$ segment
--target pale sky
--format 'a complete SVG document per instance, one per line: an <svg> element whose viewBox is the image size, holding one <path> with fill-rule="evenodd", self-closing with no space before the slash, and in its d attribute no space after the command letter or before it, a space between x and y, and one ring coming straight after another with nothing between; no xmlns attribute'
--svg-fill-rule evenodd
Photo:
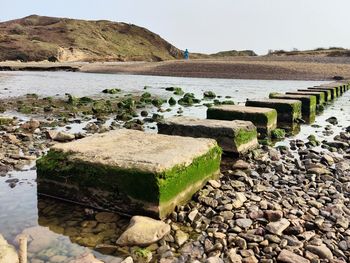
<svg viewBox="0 0 350 263"><path fill-rule="evenodd" d="M160 35L165 39L180 49L188 49L192 52L214 53L219 51L237 49L235 50L251 49L261 54L265 54L270 49L312 49L320 47L340 46L350 49L350 29L349 25L350 1L346 0L175 0L171 1L163 0L101 0L97 1L89 0L14 0L8 1L0 0L0 22L33 14L94 20L104 19L135 24L146 28Z"/></svg>

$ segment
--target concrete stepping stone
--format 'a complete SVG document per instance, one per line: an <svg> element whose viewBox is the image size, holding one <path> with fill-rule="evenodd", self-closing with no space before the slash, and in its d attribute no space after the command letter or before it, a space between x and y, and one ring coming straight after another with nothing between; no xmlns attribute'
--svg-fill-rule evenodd
<svg viewBox="0 0 350 263"><path fill-rule="evenodd" d="M324 92L325 94L325 100L327 97L327 102L328 102L332 101L334 96L333 95L333 90L329 89L316 88L313 87L306 89L309 90L313 92L317 91L320 92Z"/></svg>
<svg viewBox="0 0 350 263"><path fill-rule="evenodd" d="M334 82L336 83L333 83L321 84L320 87L324 87L335 88L337 91L337 95L338 97L342 95L343 93L342 84L340 83Z"/></svg>
<svg viewBox="0 0 350 263"><path fill-rule="evenodd" d="M251 121L257 128L259 138L263 138L270 135L271 131L277 128L277 113L275 109L269 108L250 107L235 105L221 105L219 106L215 106L208 108L207 113L207 119L226 120L230 120L228 121L236 120Z"/></svg>
<svg viewBox="0 0 350 263"><path fill-rule="evenodd" d="M316 100L316 96L310 95L296 95L288 94L274 93L270 93L269 96L272 99L289 99L300 100L302 103L302 115L303 121L304 119L306 123L310 124L314 122L316 118L316 107L317 105Z"/></svg>
<svg viewBox="0 0 350 263"><path fill-rule="evenodd" d="M217 120L207 119L201 119L186 117L172 117L158 123L158 133L163 134L185 136L200 138L211 138L216 140L221 148L226 152L242 154L254 149L258 146L257 134L257 130L253 123L249 121L234 120L234 121Z"/></svg>
<svg viewBox="0 0 350 263"><path fill-rule="evenodd" d="M323 96L324 102L327 102L332 100L331 92L330 90L326 90L314 89L312 90L308 89L298 89L298 92L309 93L311 94L316 93L314 94L320 93L324 95L322 96L321 94L322 98Z"/></svg>
<svg viewBox="0 0 350 263"><path fill-rule="evenodd" d="M331 87L315 86L316 87L311 87L307 89L313 90L317 89L318 90L330 90L331 92L331 96L332 100L333 100L338 97L338 93L336 88Z"/></svg>
<svg viewBox="0 0 350 263"><path fill-rule="evenodd" d="M220 172L221 149L213 139L174 136L146 133L134 130L121 129L102 134L98 134L79 140L64 144L57 144L51 148L47 155L37 161L37 171L38 193L97 208L102 208L132 214L143 214L158 218L163 218L173 211L177 205L186 203L194 193L203 187L207 181L218 176Z"/></svg>
<svg viewBox="0 0 350 263"><path fill-rule="evenodd" d="M310 91L311 90L306 91L302 91L298 90L299 91L290 92L286 92L286 94L295 95L311 95L316 97L316 103L317 105L321 105L325 104L325 94L324 92Z"/></svg>
<svg viewBox="0 0 350 263"><path fill-rule="evenodd" d="M284 129L293 133L297 131L300 125L298 125L299 121L302 117L301 112L302 103L298 100L284 99L262 99L258 100L246 100L246 106L260 107L265 108L274 108L277 112L277 127Z"/></svg>

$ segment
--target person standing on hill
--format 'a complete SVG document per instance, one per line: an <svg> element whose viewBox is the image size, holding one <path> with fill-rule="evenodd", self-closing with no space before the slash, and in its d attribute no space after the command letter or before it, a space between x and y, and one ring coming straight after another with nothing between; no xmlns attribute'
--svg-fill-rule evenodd
<svg viewBox="0 0 350 263"><path fill-rule="evenodd" d="M187 48L184 53L184 59L187 60L189 59L189 52Z"/></svg>

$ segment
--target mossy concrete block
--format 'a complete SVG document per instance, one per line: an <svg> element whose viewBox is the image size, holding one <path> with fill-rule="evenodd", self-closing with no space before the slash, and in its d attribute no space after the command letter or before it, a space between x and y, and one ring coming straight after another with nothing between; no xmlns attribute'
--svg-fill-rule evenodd
<svg viewBox="0 0 350 263"><path fill-rule="evenodd" d="M269 108L250 107L233 105L219 105L221 106L216 106L208 108L207 113L207 119L226 120L230 121L237 120L250 121L256 126L259 133L259 137L262 138L266 136L269 136L272 130L276 129L277 125L277 113L275 109Z"/></svg>
<svg viewBox="0 0 350 263"><path fill-rule="evenodd" d="M333 100L338 97L338 93L336 88L329 87L315 86L317 87L312 87L307 89L314 90L327 90L331 91L331 96L332 100Z"/></svg>
<svg viewBox="0 0 350 263"><path fill-rule="evenodd" d="M325 94L324 92L320 92L307 90L306 91L299 90L295 92L286 92L286 94L299 95L311 95L316 97L316 103L317 105L321 105L325 104Z"/></svg>
<svg viewBox="0 0 350 263"><path fill-rule="evenodd" d="M332 88L336 89L337 95L337 97L341 96L343 94L341 86L339 83L330 83L326 84L321 84L320 87L331 88Z"/></svg>
<svg viewBox="0 0 350 263"><path fill-rule="evenodd" d="M332 91L328 90L314 89L298 89L298 92L310 92L311 94L316 93L321 93L323 94L324 102L328 102L332 100L332 94L331 96Z"/></svg>
<svg viewBox="0 0 350 263"><path fill-rule="evenodd" d="M314 122L316 117L316 108L317 104L316 101L316 96L312 95L298 95L286 94L274 93L270 93L269 97L272 99L285 99L300 100L302 103L302 117L305 121L305 122L310 124Z"/></svg>
<svg viewBox="0 0 350 263"><path fill-rule="evenodd" d="M332 82L334 83L323 84L319 86L327 87L331 87L336 88L338 92L338 96L342 95L344 93L343 88L343 83L339 82Z"/></svg>
<svg viewBox="0 0 350 263"><path fill-rule="evenodd" d="M47 155L37 161L37 171L38 193L82 204L88 206L123 212L129 214L142 214L159 218L163 218L173 211L177 205L186 203L196 191L202 188L207 181L217 176L220 171L221 149L213 139L174 136L146 133L140 131L121 129L103 134L99 134L66 144L60 144L53 146Z"/></svg>
<svg viewBox="0 0 350 263"><path fill-rule="evenodd" d="M185 136L200 138L211 138L216 140L221 148L226 152L243 154L250 150L255 149L258 145L257 134L257 130L253 123L249 121L234 120L234 121L217 120L207 119L201 119L186 117L175 117L166 119L158 124L158 131L162 134Z"/></svg>
<svg viewBox="0 0 350 263"><path fill-rule="evenodd" d="M285 99L262 99L258 100L246 100L246 106L260 107L265 108L274 108L277 112L277 127L284 129L288 131L293 131L297 129L298 120L302 118L301 111L302 105L301 101L297 100Z"/></svg>

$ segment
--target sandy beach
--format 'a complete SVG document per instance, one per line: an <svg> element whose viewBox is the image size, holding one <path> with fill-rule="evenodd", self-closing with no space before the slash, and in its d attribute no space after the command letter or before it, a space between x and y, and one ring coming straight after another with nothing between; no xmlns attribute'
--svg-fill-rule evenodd
<svg viewBox="0 0 350 263"><path fill-rule="evenodd" d="M336 76L341 76L345 78L350 78L350 58L342 57L315 57L311 56L273 57L259 56L261 57L235 57L223 59L200 59L184 61L185 60L175 60L159 62L96 62L92 63L80 62L55 63L43 62L32 62L28 63L14 62L0 62L0 69L5 70L75 70L88 73L135 74L142 75L174 76L181 77L218 78L247 79L264 79L287 80L329 80Z"/></svg>

